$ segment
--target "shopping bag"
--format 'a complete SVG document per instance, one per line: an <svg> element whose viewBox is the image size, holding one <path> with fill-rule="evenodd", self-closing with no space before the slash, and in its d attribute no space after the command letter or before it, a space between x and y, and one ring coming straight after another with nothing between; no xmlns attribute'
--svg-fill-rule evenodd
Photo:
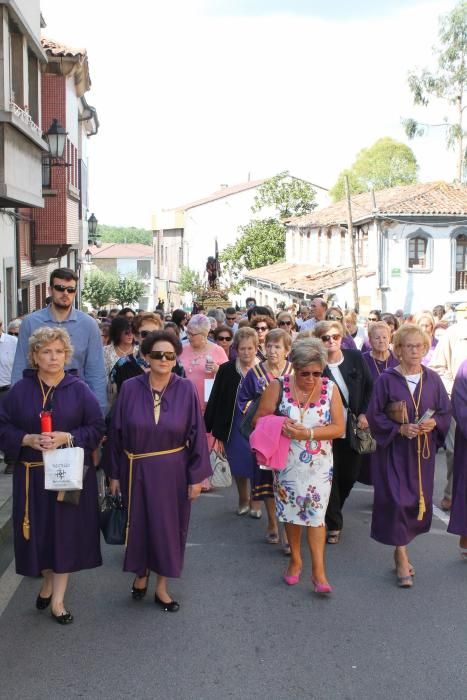
<svg viewBox="0 0 467 700"><path fill-rule="evenodd" d="M44 488L47 490L58 491L63 491L82 490L83 486L84 450L79 447L67 447L43 452L45 484Z"/></svg>

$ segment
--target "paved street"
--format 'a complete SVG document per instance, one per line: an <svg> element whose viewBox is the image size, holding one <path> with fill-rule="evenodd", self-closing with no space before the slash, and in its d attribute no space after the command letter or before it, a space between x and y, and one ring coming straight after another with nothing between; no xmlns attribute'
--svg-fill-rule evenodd
<svg viewBox="0 0 467 700"><path fill-rule="evenodd" d="M391 566L391 550L372 541L368 536L372 491L358 484L347 506L345 531L340 546L328 547L328 572L335 591L330 599L320 599L311 593L308 565L299 585L289 589L280 580L286 561L279 548L263 543L264 522L236 516L234 489L203 496L194 508L184 575L171 589L183 608L175 615L161 613L153 604L151 594L140 604L130 599L131 576L121 572L122 548L104 546L105 567L72 576L67 602L76 617L74 625L63 629L33 607L40 580L20 580L7 569L0 580L0 597L18 579L20 583L0 618L1 696L7 698L172 698L177 699L264 698L295 698L343 700L388 698L465 700L467 677L465 662L467 566L458 556L457 539L446 534L444 523L436 517L431 534L419 538L411 548L417 581L411 590L397 589ZM439 468L437 490L439 497L441 480ZM2 544L4 557L9 543Z"/></svg>

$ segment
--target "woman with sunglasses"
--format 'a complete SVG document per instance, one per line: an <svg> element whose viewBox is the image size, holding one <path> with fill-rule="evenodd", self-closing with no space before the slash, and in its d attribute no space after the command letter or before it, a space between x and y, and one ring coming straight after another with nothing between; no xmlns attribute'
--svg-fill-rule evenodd
<svg viewBox="0 0 467 700"><path fill-rule="evenodd" d="M341 345L343 349L357 349L356 344L351 334L344 323L344 315L339 306L333 306L328 308L325 315L325 320L332 321L336 321L343 325L344 333Z"/></svg>
<svg viewBox="0 0 467 700"><path fill-rule="evenodd" d="M119 315L112 319L109 330L109 344L103 347L105 369L107 381L107 387L108 409L111 410L117 395L117 387L113 373L114 368L118 361L136 353L135 338L132 326L132 319Z"/></svg>
<svg viewBox="0 0 467 700"><path fill-rule="evenodd" d="M123 570L136 574L132 588L132 599L140 601L146 594L150 572L156 571L155 604L165 612L176 612L180 606L169 593L167 578L179 578L181 574L190 515L191 504L200 494L202 481L212 475L204 425L196 390L192 383L178 377L171 372L180 351L180 342L172 331L155 331L144 338L140 349L150 366L149 372L124 383L116 403L109 434L110 483L112 494L121 492L128 511L127 540Z"/></svg>
<svg viewBox="0 0 467 700"><path fill-rule="evenodd" d="M297 340L293 345L290 357L294 372L271 382L263 394L254 421L255 425L259 418L276 413L277 405L280 414L286 417L282 427L282 434L290 440L286 467L282 471L274 471L274 489L277 518L284 523L291 552L291 559L284 576L285 583L289 585L298 584L302 570L301 535L305 526L312 565L312 582L315 593L328 594L332 589L327 579L324 562L324 553L326 537L325 524L326 509L331 490L333 465L332 440L341 436L345 428L342 402L333 382L322 375L327 363L327 351L318 339Z"/></svg>
<svg viewBox="0 0 467 700"><path fill-rule="evenodd" d="M296 326L294 318L292 314L288 311L280 311L276 317L277 327L287 332L291 335L292 339L294 339L296 330Z"/></svg>
<svg viewBox="0 0 467 700"><path fill-rule="evenodd" d="M232 346L234 335L233 330L229 326L221 324L216 327L213 332L213 339L216 344L223 349L230 361L235 358L231 356Z"/></svg>
<svg viewBox="0 0 467 700"><path fill-rule="evenodd" d="M346 422L347 424L347 407L357 416L359 428L365 428L369 426L365 415L371 395L373 383L369 369L359 350L342 349L343 327L339 321L321 321L314 328L315 336L321 340L328 353L328 363L324 374L337 385L344 405ZM348 428L346 427L342 435L333 441L333 481L326 515L327 539L328 544L338 544L343 526L342 508L359 474L362 456L352 450L348 438Z"/></svg>
<svg viewBox="0 0 467 700"><path fill-rule="evenodd" d="M276 327L276 323L270 316L264 315L253 316L250 322L250 326L256 331L258 338L258 346L256 355L258 360L263 363L266 359L266 336L269 331Z"/></svg>
<svg viewBox="0 0 467 700"><path fill-rule="evenodd" d="M251 403L261 396L268 385L278 377L290 374L293 370L291 363L286 359L291 347L291 335L282 329L273 329L266 335L266 361L258 364L248 371L243 381L237 398L238 406L242 415L247 411ZM252 507L249 514L251 518L262 518L261 504L264 500L268 519L266 538L268 544L279 544L279 538L278 526L275 513L272 472L268 470L261 469L255 463L252 487Z"/></svg>

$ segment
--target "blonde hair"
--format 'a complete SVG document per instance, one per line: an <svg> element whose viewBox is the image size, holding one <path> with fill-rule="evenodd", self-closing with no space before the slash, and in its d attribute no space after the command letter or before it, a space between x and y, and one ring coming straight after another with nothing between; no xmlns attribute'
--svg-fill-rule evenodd
<svg viewBox="0 0 467 700"><path fill-rule="evenodd" d="M419 325L423 319L427 319L431 325L432 329L432 334L434 331L436 322L434 317L432 313L429 311L423 311L416 314L414 320L414 324Z"/></svg>
<svg viewBox="0 0 467 700"><path fill-rule="evenodd" d="M254 344L257 349L258 347L258 336L256 332L253 328L249 327L242 327L237 330L234 336L233 345L235 349L238 349L240 342L247 340L251 340Z"/></svg>
<svg viewBox="0 0 467 700"><path fill-rule="evenodd" d="M378 321L376 322L372 322L368 327L368 337L371 338L374 332L379 331L386 331L390 341L391 337L391 330L389 326L386 322L382 321Z"/></svg>
<svg viewBox="0 0 467 700"><path fill-rule="evenodd" d="M65 365L70 361L73 354L73 348L70 337L67 331L62 328L56 328L47 326L43 326L34 331L29 338L28 345L28 362L31 367L35 367L37 366L34 359L34 353L56 341L61 341L63 344L65 352Z"/></svg>
<svg viewBox="0 0 467 700"><path fill-rule="evenodd" d="M314 333L315 337L320 338L324 335L329 333L332 329L336 329L338 331L342 338L346 335L342 323L338 321L320 321L315 325L314 329Z"/></svg>
<svg viewBox="0 0 467 700"><path fill-rule="evenodd" d="M292 340L291 335L282 329L274 328L269 331L266 336L265 340L265 344L266 348L269 343L277 343L281 340L286 351L289 352L292 344Z"/></svg>
<svg viewBox="0 0 467 700"><path fill-rule="evenodd" d="M425 333L417 324L403 324L394 334L392 340L394 353L399 359L401 354L401 348L409 335L418 335L423 341L425 348L425 354L431 346L431 340L427 333Z"/></svg>

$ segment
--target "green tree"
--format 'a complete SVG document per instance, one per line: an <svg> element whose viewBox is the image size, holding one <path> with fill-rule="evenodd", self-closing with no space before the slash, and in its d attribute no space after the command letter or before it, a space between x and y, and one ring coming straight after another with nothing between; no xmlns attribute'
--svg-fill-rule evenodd
<svg viewBox="0 0 467 700"><path fill-rule="evenodd" d="M356 159L351 168L343 171L339 174L337 181L329 193L334 201L339 201L345 197L345 191L344 176L348 175L350 189L353 194L369 191L372 189L379 190L400 185L412 184L417 181L417 171L418 167L414 153L407 145L388 137L384 137L376 141L371 147L362 149L358 154Z"/></svg>
<svg viewBox="0 0 467 700"><path fill-rule="evenodd" d="M181 292L186 292L197 293L202 287L202 281L198 271L192 270L188 267L182 267L181 271L179 287Z"/></svg>
<svg viewBox="0 0 467 700"><path fill-rule="evenodd" d="M223 275L228 276L233 287L241 288L243 284L242 272L245 268L248 270L274 263L283 258L285 254L285 227L280 221L271 218L260 220L252 220L247 225L239 227L240 236L235 243L228 246L224 249L220 257L223 264Z"/></svg>
<svg viewBox="0 0 467 700"><path fill-rule="evenodd" d="M90 304L94 309L98 309L107 305L114 298L115 284L114 276L99 270L93 270L85 276L84 286L82 292L82 299Z"/></svg>
<svg viewBox="0 0 467 700"><path fill-rule="evenodd" d="M287 170L269 179L259 186L257 192L252 209L253 213L258 212L265 207L271 207L275 208L280 219L304 215L313 210L317 205L315 201L316 192L311 185L307 182L298 178L291 177Z"/></svg>
<svg viewBox="0 0 467 700"><path fill-rule="evenodd" d="M153 245L153 236L152 231L133 227L121 227L102 224L98 224L98 235L101 241L105 243L139 243L147 245Z"/></svg>
<svg viewBox="0 0 467 700"><path fill-rule="evenodd" d="M442 124L423 124L411 118L402 120L409 139L423 135L429 126L440 126L446 129L447 147L457 150L456 178L461 183L465 161L464 141L466 134L464 127L464 115L467 84L467 68L466 64L467 46L467 1L463 0L448 14L440 17L439 38L439 45L432 48L437 56L437 69L433 72L426 68L419 72L409 72L408 81L415 105L428 106L430 99L437 98L445 101L454 111L454 118L450 121L446 116Z"/></svg>
<svg viewBox="0 0 467 700"><path fill-rule="evenodd" d="M128 275L124 276L118 276L115 280L114 292L113 293L115 301L123 307L132 305L138 301L144 294L146 288L145 284L138 279L136 275Z"/></svg>

